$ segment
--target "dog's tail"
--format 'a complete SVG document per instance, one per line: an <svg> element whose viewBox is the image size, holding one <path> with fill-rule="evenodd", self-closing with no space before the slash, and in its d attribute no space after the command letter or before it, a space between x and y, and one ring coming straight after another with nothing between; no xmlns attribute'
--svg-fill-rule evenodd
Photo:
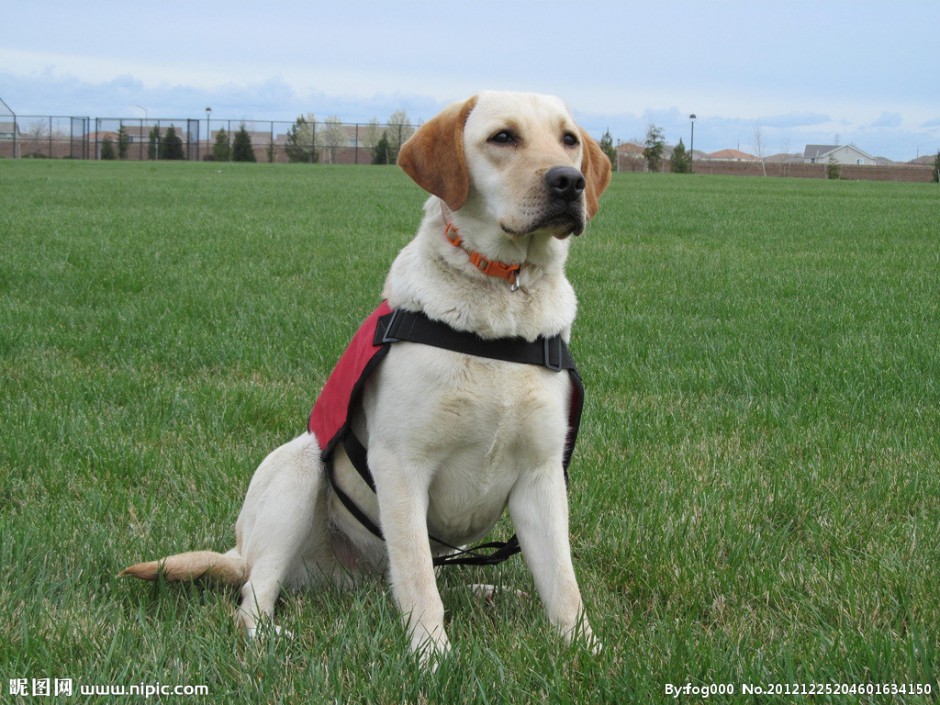
<svg viewBox="0 0 940 705"><path fill-rule="evenodd" d="M161 573L167 582L196 580L202 578L212 578L237 587L243 585L247 578L247 564L235 548L224 554L211 551L195 551L173 555L160 560L139 563L126 568L119 573L118 577L130 576L149 581L156 580Z"/></svg>

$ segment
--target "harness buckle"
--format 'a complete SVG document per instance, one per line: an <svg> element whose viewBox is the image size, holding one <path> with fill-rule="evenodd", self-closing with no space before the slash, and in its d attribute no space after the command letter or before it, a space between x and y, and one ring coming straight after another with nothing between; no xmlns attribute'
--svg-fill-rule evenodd
<svg viewBox="0 0 940 705"><path fill-rule="evenodd" d="M388 319L379 339L377 344L381 345L383 344L400 342L401 339L394 337L391 333L398 319L402 309L394 309Z"/></svg>
<svg viewBox="0 0 940 705"><path fill-rule="evenodd" d="M560 335L556 335L552 337L544 339L544 366L550 370L556 372L561 372L564 368L563 350L562 345L562 340ZM552 363L552 352L555 351L555 358L558 363Z"/></svg>

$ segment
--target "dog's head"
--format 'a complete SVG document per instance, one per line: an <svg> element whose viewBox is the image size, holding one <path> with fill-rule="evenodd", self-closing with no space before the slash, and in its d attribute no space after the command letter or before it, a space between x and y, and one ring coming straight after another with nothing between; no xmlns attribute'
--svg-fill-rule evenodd
<svg viewBox="0 0 940 705"><path fill-rule="evenodd" d="M464 208L492 218L509 238L544 232L559 237L582 233L588 220L598 211L598 198L610 182L611 163L594 140L577 126L563 102L553 96L496 92L486 92L450 107L419 128L402 147L397 163L419 186L442 199L453 212Z"/></svg>

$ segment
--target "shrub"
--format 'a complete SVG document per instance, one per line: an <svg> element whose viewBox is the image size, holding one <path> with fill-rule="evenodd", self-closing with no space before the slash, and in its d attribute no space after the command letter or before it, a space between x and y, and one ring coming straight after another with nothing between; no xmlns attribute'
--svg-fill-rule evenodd
<svg viewBox="0 0 940 705"><path fill-rule="evenodd" d="M670 161L670 170L674 173L691 173L691 153L686 151L681 137L678 144L674 149Z"/></svg>
<svg viewBox="0 0 940 705"><path fill-rule="evenodd" d="M110 136L106 136L102 141L100 156L100 160L116 160L116 155L114 147L114 142Z"/></svg>
<svg viewBox="0 0 940 705"><path fill-rule="evenodd" d="M226 162L230 160L231 156L231 145L228 134L223 127L217 133L216 139L212 149L212 160Z"/></svg>
<svg viewBox="0 0 940 705"><path fill-rule="evenodd" d="M183 147L182 139L177 133L174 126L171 125L167 130L163 142L163 147L159 158L167 160L181 160L185 159Z"/></svg>
<svg viewBox="0 0 940 705"><path fill-rule="evenodd" d="M253 149L251 139L244 123L235 134L232 147L232 161L241 162L256 162L257 159Z"/></svg>

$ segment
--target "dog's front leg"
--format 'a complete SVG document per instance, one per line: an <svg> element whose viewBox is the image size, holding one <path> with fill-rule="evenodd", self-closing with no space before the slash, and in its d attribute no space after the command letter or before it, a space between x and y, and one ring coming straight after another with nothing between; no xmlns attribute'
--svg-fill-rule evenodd
<svg viewBox="0 0 940 705"><path fill-rule="evenodd" d="M382 530L386 541L389 561L389 576L394 596L409 634L412 651L419 654L424 665L449 651L449 642L444 629L444 608L437 586L427 527L429 471L416 467L410 467L389 453L370 448L369 461L376 481Z"/></svg>
<svg viewBox="0 0 940 705"><path fill-rule="evenodd" d="M510 513L526 563L533 576L548 617L569 643L575 639L583 639L596 654L602 646L594 636L586 616L571 557L569 533L567 497L562 467L553 465L526 474L522 477L509 498Z"/></svg>

